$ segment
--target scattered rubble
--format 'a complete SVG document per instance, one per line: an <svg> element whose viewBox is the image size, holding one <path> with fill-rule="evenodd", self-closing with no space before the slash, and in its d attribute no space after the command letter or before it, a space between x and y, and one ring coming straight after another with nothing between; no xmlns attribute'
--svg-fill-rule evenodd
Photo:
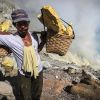
<svg viewBox="0 0 100 100"><path fill-rule="evenodd" d="M62 62L56 59L56 60L53 59L48 56L50 55L45 54L42 60L47 60L45 61L52 65L52 67L46 67L46 69L44 69L44 84L42 96L41 100L99 100L100 98L99 94L100 92L100 81L98 77L99 75L100 77L100 70L96 71L89 66L80 67L73 63L69 63Z"/></svg>

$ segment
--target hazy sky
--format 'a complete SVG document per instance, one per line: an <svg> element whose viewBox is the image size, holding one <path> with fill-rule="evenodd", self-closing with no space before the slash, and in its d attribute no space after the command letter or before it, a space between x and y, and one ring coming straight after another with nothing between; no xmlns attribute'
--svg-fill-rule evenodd
<svg viewBox="0 0 100 100"><path fill-rule="evenodd" d="M25 9L29 13L31 20L32 26L31 24L32 30L38 30L43 29L43 27L39 21L37 20L37 16L40 12L41 7L44 5L50 4L53 8L54 7L59 16L65 20L66 21L73 24L73 27L76 34L76 37L72 44L70 49L74 52L77 52L80 56L80 54L86 56L84 57L90 58L94 60L94 59L96 60L100 55L98 51L100 47L99 43L100 43L100 9L100 0L11 0L14 1L14 5L15 4L21 8Z"/></svg>

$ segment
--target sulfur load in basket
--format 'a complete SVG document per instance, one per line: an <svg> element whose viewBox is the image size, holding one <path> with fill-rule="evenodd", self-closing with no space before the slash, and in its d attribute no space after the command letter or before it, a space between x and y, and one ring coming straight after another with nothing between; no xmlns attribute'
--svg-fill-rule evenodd
<svg viewBox="0 0 100 100"><path fill-rule="evenodd" d="M44 25L44 30L46 26L47 28L47 36L46 47L46 51L49 53L55 53L63 56L64 55L66 54L72 41L72 39L74 35L73 29L71 25L67 23L67 26L64 25L61 19L57 14L55 10L55 9L48 5L49 6L44 6L41 10L42 14L38 16L38 18L43 25Z"/></svg>

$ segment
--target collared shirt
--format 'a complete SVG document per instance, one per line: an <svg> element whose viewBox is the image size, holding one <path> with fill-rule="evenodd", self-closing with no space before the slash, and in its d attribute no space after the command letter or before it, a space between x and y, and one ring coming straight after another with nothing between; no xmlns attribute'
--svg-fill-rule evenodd
<svg viewBox="0 0 100 100"><path fill-rule="evenodd" d="M18 69L21 74L23 74L22 68L23 62L23 56L24 44L21 38L18 34L19 33L14 33L16 34L4 35L0 35L0 44L4 45L10 48L14 56L17 63ZM42 71L43 67L41 63L40 57L38 51L38 43L37 42L31 34L32 33L30 33L32 41L32 45L34 48L37 56L38 62L38 68L39 72Z"/></svg>

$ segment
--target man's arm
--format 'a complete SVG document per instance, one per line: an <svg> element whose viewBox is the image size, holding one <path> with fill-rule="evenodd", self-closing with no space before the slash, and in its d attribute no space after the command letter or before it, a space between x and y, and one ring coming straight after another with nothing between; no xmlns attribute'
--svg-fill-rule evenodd
<svg viewBox="0 0 100 100"><path fill-rule="evenodd" d="M11 51L7 44L8 42L7 41L7 37L11 34L7 32L1 32L0 30L0 52L1 50L0 55L1 56L7 55L5 53L9 54L10 52L11 54ZM6 52L1 52L4 50Z"/></svg>
<svg viewBox="0 0 100 100"><path fill-rule="evenodd" d="M11 33L9 32L4 32L0 31L0 45L6 45L4 44L7 40L8 36L10 36Z"/></svg>
<svg viewBox="0 0 100 100"><path fill-rule="evenodd" d="M33 36L38 43L38 52L40 52L43 48L46 42L47 33L43 31L39 32L36 32L36 31L32 33ZM40 36L40 44L39 41L37 34L41 35Z"/></svg>
<svg viewBox="0 0 100 100"><path fill-rule="evenodd" d="M41 36L40 37L41 41L38 47L38 52L40 52L43 48L46 43L47 37L47 32L43 32L45 31L41 32Z"/></svg>

